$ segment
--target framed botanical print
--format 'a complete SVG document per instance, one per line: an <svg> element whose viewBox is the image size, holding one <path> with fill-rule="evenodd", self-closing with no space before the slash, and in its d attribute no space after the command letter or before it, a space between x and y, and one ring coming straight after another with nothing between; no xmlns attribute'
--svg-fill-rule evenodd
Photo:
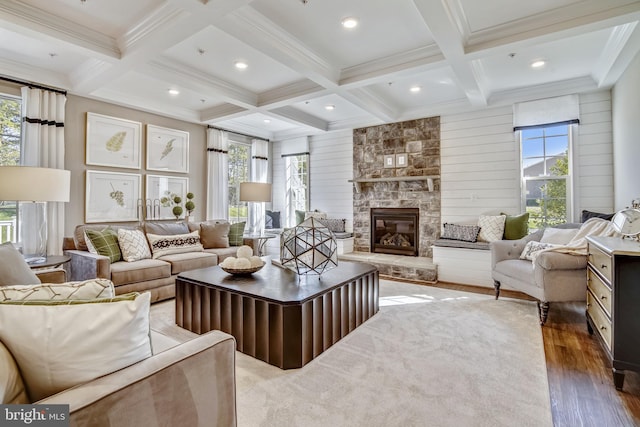
<svg viewBox="0 0 640 427"><path fill-rule="evenodd" d="M177 205L173 201L173 196L176 195L182 199L180 204L183 208L183 212L186 212L184 205L189 184L189 178L181 177L154 175L147 174L146 177L145 195L146 219L175 219L176 217L173 212L173 207Z"/></svg>
<svg viewBox="0 0 640 427"><path fill-rule="evenodd" d="M147 124L147 131L146 140L147 160L146 169L148 170L183 173L188 173L189 169L189 132L166 128Z"/></svg>
<svg viewBox="0 0 640 427"><path fill-rule="evenodd" d="M86 170L85 223L105 222L136 221L140 220L138 212L138 202L141 197L141 174L136 174Z"/></svg>
<svg viewBox="0 0 640 427"><path fill-rule="evenodd" d="M86 165L93 165L137 169L141 169L141 137L142 123L88 112L86 127Z"/></svg>

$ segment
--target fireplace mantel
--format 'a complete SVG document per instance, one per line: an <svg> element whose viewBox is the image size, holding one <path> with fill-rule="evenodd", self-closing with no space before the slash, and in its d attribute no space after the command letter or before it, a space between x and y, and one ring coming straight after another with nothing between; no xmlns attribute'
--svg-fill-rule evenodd
<svg viewBox="0 0 640 427"><path fill-rule="evenodd" d="M441 177L438 175L432 175L430 176L410 176L392 177L370 178L360 178L347 181L353 183L357 193L361 193L361 183L376 182L387 182L410 181L427 181L428 188L431 193L434 189L433 179L437 179Z"/></svg>

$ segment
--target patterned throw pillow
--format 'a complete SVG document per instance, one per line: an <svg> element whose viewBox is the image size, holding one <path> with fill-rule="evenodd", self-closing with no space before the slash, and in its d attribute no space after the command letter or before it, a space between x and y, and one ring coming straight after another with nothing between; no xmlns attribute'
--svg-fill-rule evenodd
<svg viewBox="0 0 640 427"><path fill-rule="evenodd" d="M203 251L203 247L200 242L199 231L195 231L191 233L175 235L164 235L146 234L151 247L152 254L152 258L158 258L165 255L189 252Z"/></svg>
<svg viewBox="0 0 640 427"><path fill-rule="evenodd" d="M319 219L319 222L326 226L329 230L335 233L338 232L340 233L345 232L345 227L346 219L339 219L328 218L324 219Z"/></svg>
<svg viewBox="0 0 640 427"><path fill-rule="evenodd" d="M122 257L117 237L116 231L108 227L101 231L87 229L86 234L98 254L108 257L112 263L122 260Z"/></svg>
<svg viewBox="0 0 640 427"><path fill-rule="evenodd" d="M443 228L443 232L440 238L446 239L463 241L475 243L477 241L478 235L480 231L480 227L475 225L464 225L448 223L444 223Z"/></svg>
<svg viewBox="0 0 640 427"><path fill-rule="evenodd" d="M131 229L118 229L118 241L121 251L123 259L128 262L151 258L151 252L146 238L144 234L141 230Z"/></svg>
<svg viewBox="0 0 640 427"><path fill-rule="evenodd" d="M246 222L238 222L233 224L232 224L230 228L228 238L229 236L229 246L242 246L244 241L243 236Z"/></svg>
<svg viewBox="0 0 640 427"><path fill-rule="evenodd" d="M47 301L70 300L86 300L96 298L110 298L115 297L115 292L113 283L107 279L89 279L89 280L56 284L20 285L0 287L0 301L27 301L32 300Z"/></svg>
<svg viewBox="0 0 640 427"><path fill-rule="evenodd" d="M480 231L478 237L478 241L490 242L495 241L502 240L504 234L504 230L506 217L505 215L494 216L480 215L477 224L480 228Z"/></svg>
<svg viewBox="0 0 640 427"><path fill-rule="evenodd" d="M533 261L534 256L539 252L545 249L551 248L559 245L557 245L535 241L529 241L526 245L521 254L520 259Z"/></svg>

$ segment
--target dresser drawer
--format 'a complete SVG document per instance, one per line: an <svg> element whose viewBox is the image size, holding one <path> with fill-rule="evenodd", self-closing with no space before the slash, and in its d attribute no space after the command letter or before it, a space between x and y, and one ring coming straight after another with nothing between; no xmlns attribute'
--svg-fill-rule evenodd
<svg viewBox="0 0 640 427"><path fill-rule="evenodd" d="M601 278L590 268L587 270L588 278L588 285L589 289L595 298L599 300L602 306L609 317L611 317L612 298L612 294L611 290L607 284L603 282Z"/></svg>
<svg viewBox="0 0 640 427"><path fill-rule="evenodd" d="M588 290L587 295L587 312L590 318L592 319L594 327L600 335L608 348L611 352L611 322L592 294Z"/></svg>
<svg viewBox="0 0 640 427"><path fill-rule="evenodd" d="M611 257L593 245L589 244L589 251L588 260L591 265L610 283L612 278L612 266Z"/></svg>

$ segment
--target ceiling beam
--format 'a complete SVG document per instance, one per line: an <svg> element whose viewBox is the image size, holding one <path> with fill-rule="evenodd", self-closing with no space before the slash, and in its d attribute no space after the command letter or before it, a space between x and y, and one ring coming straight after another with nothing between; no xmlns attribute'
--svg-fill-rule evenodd
<svg viewBox="0 0 640 427"><path fill-rule="evenodd" d="M275 109L269 110L269 113L276 116L276 118L298 125L300 124L323 131L328 131L328 122L325 121L317 117L304 112L293 107L286 106Z"/></svg>
<svg viewBox="0 0 640 427"><path fill-rule="evenodd" d="M451 10L446 8L442 1L414 0L415 5L439 48L453 70L458 85L464 92L471 104L478 107L487 105L487 99L484 88L480 85L479 80L465 55L464 42L464 35L458 30L456 22L452 15Z"/></svg>
<svg viewBox="0 0 640 427"><path fill-rule="evenodd" d="M599 87L609 87L613 86L632 60L640 50L640 27L637 21L635 22L618 26L613 30L601 56L594 67L592 75L598 86Z"/></svg>

